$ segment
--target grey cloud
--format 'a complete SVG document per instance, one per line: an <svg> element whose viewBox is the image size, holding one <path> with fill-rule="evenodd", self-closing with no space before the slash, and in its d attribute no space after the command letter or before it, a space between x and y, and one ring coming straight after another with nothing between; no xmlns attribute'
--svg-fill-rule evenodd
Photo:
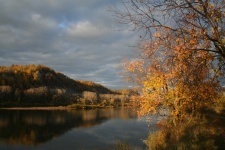
<svg viewBox="0 0 225 150"><path fill-rule="evenodd" d="M119 67L120 62L124 56L130 53L130 49L127 45L134 42L134 38L130 37L130 33L125 31L118 32L113 30L117 25L110 13L105 10L111 5L117 3L121 0L112 1L108 0L37 0L39 1L32 0L0 0L0 65L23 64L43 64L67 75L72 78L76 79L91 80L102 84L110 88L120 88L125 87L121 78L116 74L121 71Z"/></svg>

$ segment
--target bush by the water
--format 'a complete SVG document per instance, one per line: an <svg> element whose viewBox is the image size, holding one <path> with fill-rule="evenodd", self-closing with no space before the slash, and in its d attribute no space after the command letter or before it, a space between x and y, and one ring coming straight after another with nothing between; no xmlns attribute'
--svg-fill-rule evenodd
<svg viewBox="0 0 225 150"><path fill-rule="evenodd" d="M170 119L166 120L163 120L157 124L159 128L159 130L155 132L150 134L148 138L145 142L150 150L207 150L205 149L212 150L223 150L225 147L225 128L224 123L225 125L224 111L223 113L207 112L209 113L195 115L195 116L188 115L181 119L176 122L176 126Z"/></svg>

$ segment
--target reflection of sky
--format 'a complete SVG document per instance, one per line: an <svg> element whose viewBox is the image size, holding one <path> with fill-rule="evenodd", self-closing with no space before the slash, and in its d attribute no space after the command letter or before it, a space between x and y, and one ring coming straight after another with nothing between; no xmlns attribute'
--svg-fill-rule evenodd
<svg viewBox="0 0 225 150"><path fill-rule="evenodd" d="M115 142L122 141L127 141L130 145L134 145L140 149L143 145L142 140L147 138L149 131L155 130L154 125L160 118L153 117L149 127L149 122L146 122L146 117L142 119L137 119L137 110L133 109L95 109L93 110L66 111L34 110L1 110L0 117L0 121L7 122L6 127L4 123L2 124L0 135L3 141L0 141L0 150L12 150L10 149L19 150L61 150L65 148L69 150L81 148L87 149L100 148L98 149L106 148L110 148L114 147ZM33 139L30 130L37 134ZM25 146L28 144L34 146Z"/></svg>
<svg viewBox="0 0 225 150"><path fill-rule="evenodd" d="M115 31L115 28L118 29L120 25L113 20L113 14L105 10L112 5L120 6L121 4L120 0L37 0L0 0L0 65L4 65L8 66L12 64L43 64L52 68L57 72L61 72L73 79L91 80L95 82L100 83L110 88L120 88L124 86L122 81L118 75L120 71L120 63L125 55L128 55L133 48L127 46L129 45L135 45L134 39L140 36L137 35L133 36L127 31Z"/></svg>
<svg viewBox="0 0 225 150"><path fill-rule="evenodd" d="M18 150L34 150L32 149L39 150L80 150L107 149L111 149L115 147L116 142L123 141L127 142L130 146L134 146L138 150L144 148L143 140L147 138L150 132L156 130L153 124L157 121L155 119L150 126L146 121L138 119L130 119L126 120L118 119L111 119L101 124L94 126L90 128L75 128L69 131L62 136L53 138L52 140L46 143L42 144L37 147L21 145L0 145L1 150L7 150L11 149Z"/></svg>
<svg viewBox="0 0 225 150"><path fill-rule="evenodd" d="M82 129L76 128L70 131L66 134L61 137L54 139L48 143L44 144L43 146L50 150L51 149L55 149L56 147L60 149L64 148L73 150L74 149L95 149L110 148L114 147L116 142L121 141L125 141L139 149L140 149L144 146L142 140L146 139L150 131L150 130L154 130L153 125L148 127L148 123L142 120L136 119L125 120L117 119L112 119L110 120L105 122L99 125L86 129ZM42 149L42 145L38 148ZM63 144L61 143L65 143L65 145Z"/></svg>

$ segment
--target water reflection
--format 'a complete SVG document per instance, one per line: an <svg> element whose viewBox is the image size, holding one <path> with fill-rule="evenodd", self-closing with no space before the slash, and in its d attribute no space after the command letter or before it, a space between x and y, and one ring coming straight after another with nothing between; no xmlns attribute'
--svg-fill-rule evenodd
<svg viewBox="0 0 225 150"><path fill-rule="evenodd" d="M83 110L79 111L65 110L22 110L0 110L0 143L6 143L11 145L18 144L27 145L31 145L36 146L42 143L44 143L54 138L64 134L65 132L69 131L73 128L74 129L85 128L89 128L99 124L103 123L108 120L113 118L128 119L136 118L137 116L136 110L124 109L97 109L93 110Z"/></svg>

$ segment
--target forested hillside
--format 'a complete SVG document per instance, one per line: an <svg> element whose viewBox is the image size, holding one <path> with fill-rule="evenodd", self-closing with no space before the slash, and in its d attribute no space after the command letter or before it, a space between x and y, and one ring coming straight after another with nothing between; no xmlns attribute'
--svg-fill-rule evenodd
<svg viewBox="0 0 225 150"><path fill-rule="evenodd" d="M19 65L13 65L9 67L1 66L0 69L0 106L9 106L13 105L17 106L24 105L65 105L77 103L86 103L90 104L102 102L101 97L104 97L104 101L106 99L110 100L114 99L122 99L121 96L122 95L126 96L120 92L113 91L99 84L89 81L79 81L71 79L63 74L56 72L50 68L42 65L25 65L27 66Z"/></svg>

